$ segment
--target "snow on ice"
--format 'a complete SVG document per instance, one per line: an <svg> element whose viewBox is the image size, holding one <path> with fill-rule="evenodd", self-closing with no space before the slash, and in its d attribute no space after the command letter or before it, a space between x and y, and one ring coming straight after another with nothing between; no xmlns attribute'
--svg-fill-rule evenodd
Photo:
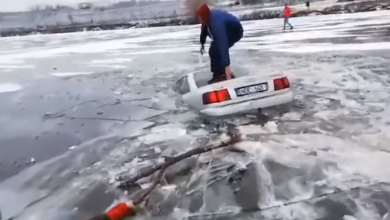
<svg viewBox="0 0 390 220"><path fill-rule="evenodd" d="M0 93L14 92L19 90L22 89L22 86L18 84L12 83L0 83Z"/></svg>
<svg viewBox="0 0 390 220"><path fill-rule="evenodd" d="M92 72L54 72L49 75L60 77L67 77L71 76L84 75L88 75L94 73Z"/></svg>

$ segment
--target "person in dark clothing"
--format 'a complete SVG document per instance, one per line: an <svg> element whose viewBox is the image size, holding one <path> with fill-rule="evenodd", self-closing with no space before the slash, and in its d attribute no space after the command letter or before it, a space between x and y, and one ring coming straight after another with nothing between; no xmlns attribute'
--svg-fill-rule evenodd
<svg viewBox="0 0 390 220"><path fill-rule="evenodd" d="M308 0L304 3L306 3L307 10L310 11L310 1Z"/></svg>
<svg viewBox="0 0 390 220"><path fill-rule="evenodd" d="M200 38L201 48L201 54L204 54L204 45L208 36L213 40L209 48L210 66L213 77L208 83L211 83L234 78L230 64L230 60L229 49L243 37L243 28L238 18L228 12L221 10L211 9L204 3L197 11L197 15L202 25L201 28Z"/></svg>

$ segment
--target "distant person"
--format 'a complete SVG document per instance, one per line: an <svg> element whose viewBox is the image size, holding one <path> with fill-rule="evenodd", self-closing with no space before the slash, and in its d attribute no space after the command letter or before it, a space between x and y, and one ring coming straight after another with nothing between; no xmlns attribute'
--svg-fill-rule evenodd
<svg viewBox="0 0 390 220"><path fill-rule="evenodd" d="M311 1L307 0L305 3L307 10L310 11L310 2Z"/></svg>
<svg viewBox="0 0 390 220"><path fill-rule="evenodd" d="M222 10L210 9L205 3L199 7L196 14L202 25L200 37L201 49L200 51L203 56L204 50L204 45L208 35L212 40L209 50L210 66L213 77L209 82L209 84L234 78L230 64L229 49L243 37L243 28L238 18L227 12Z"/></svg>
<svg viewBox="0 0 390 220"><path fill-rule="evenodd" d="M288 24L289 25L291 30L293 29L293 26L290 24L289 19L291 15L291 10L287 3L285 3L284 12L284 25L283 30L287 29L286 28L286 24Z"/></svg>
<svg viewBox="0 0 390 220"><path fill-rule="evenodd" d="M134 201L130 201L125 203L120 203L108 211L107 213L98 215L91 218L88 220L123 220L128 217L134 216L136 213L136 211L140 209L142 205L138 206L134 205L133 202Z"/></svg>

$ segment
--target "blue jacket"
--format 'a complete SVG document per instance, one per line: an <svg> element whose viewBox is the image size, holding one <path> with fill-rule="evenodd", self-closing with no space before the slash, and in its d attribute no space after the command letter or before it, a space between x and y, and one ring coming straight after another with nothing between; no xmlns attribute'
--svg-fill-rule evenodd
<svg viewBox="0 0 390 220"><path fill-rule="evenodd" d="M211 10L211 14L209 19L209 23L207 25L203 25L200 37L201 44L205 44L207 36L213 39L216 47L218 48L220 61L225 67L230 65L229 48L241 38L243 34L243 29L241 23L239 19L233 15L227 12L222 10L218 10L214 9L215 10Z"/></svg>

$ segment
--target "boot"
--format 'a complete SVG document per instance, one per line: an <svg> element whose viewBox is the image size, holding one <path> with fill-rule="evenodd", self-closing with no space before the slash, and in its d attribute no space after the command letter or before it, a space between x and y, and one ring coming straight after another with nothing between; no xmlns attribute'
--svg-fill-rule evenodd
<svg viewBox="0 0 390 220"><path fill-rule="evenodd" d="M208 81L208 84L211 84L222 81L225 79L226 79L226 78L225 74L215 74L214 72L212 79Z"/></svg>
<svg viewBox="0 0 390 220"><path fill-rule="evenodd" d="M207 84L210 84L223 81L227 80L225 72L224 74L213 74L213 78L207 82L209 83ZM230 79L232 79L236 78L234 74L232 74L232 78Z"/></svg>

